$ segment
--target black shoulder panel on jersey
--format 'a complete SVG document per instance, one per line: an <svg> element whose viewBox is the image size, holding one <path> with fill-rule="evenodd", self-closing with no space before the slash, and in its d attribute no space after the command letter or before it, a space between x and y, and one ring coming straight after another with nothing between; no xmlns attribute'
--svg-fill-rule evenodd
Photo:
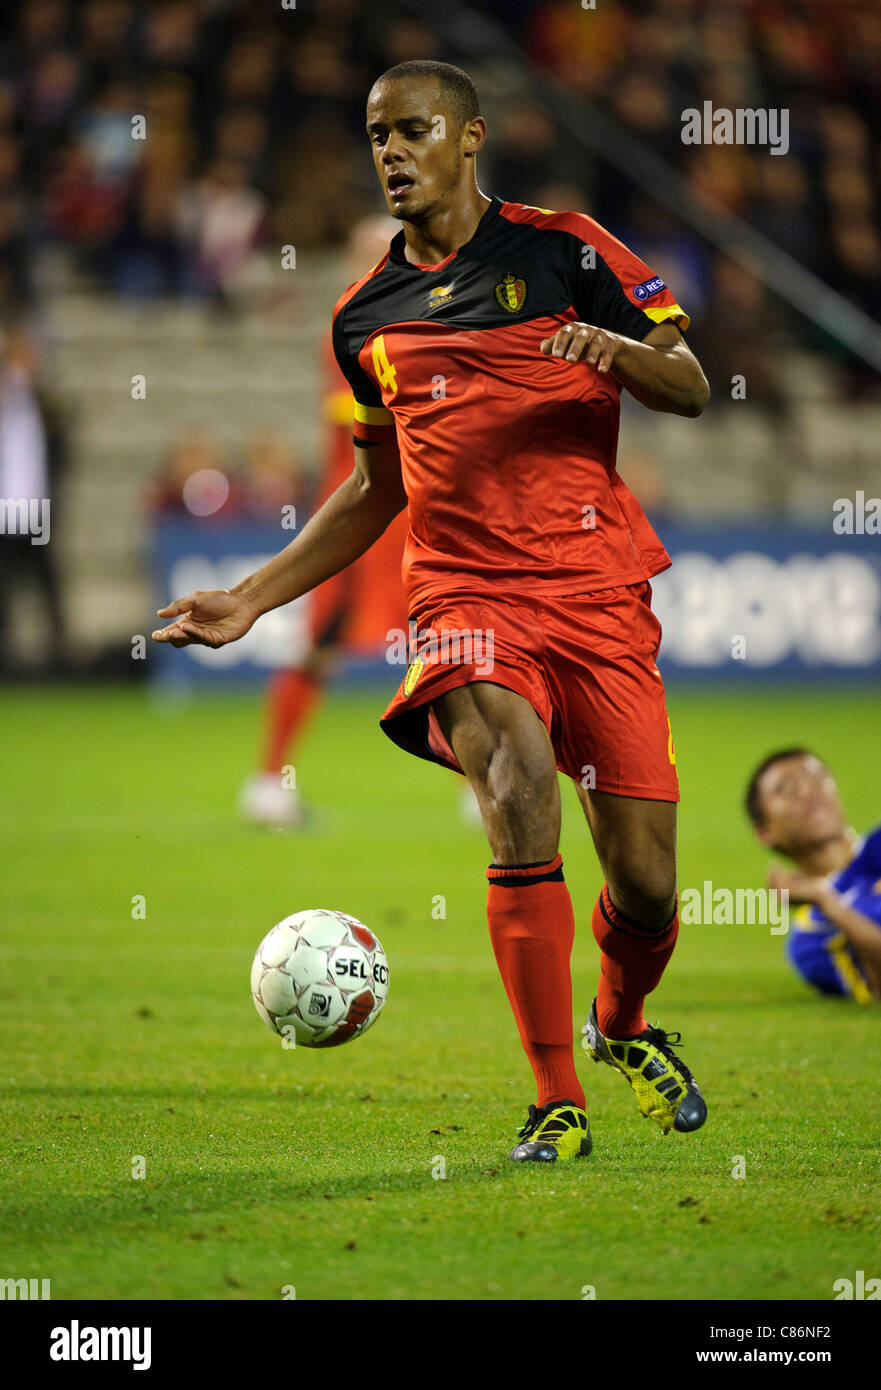
<svg viewBox="0 0 881 1390"><path fill-rule="evenodd" d="M378 407L382 405L381 393L376 385L365 373L358 362L358 352L364 340L353 349L347 325L347 313L352 301L339 309L333 321L332 336L332 345L338 365L349 383L356 401L366 406Z"/></svg>
<svg viewBox="0 0 881 1390"><path fill-rule="evenodd" d="M438 322L465 330L488 330L574 310L584 321L640 339L655 325L630 302L616 276L597 252L592 267L582 265L584 246L577 234L558 228L513 221L500 215L501 199L494 198L471 240L436 269L419 268L403 259L403 232L394 237L386 263L378 273L367 280L338 313L334 330L334 347L341 366L354 388L357 400L374 403L358 393L352 376L355 371L361 392L368 379L357 363L358 355L370 335L399 323ZM371 382L377 405L380 397Z"/></svg>
<svg viewBox="0 0 881 1390"><path fill-rule="evenodd" d="M587 246L572 235L573 248L569 251L574 258L573 269L573 306L582 321L640 341L657 325L652 319L630 301L618 277L597 250ZM592 264L584 265L587 250L593 250Z"/></svg>

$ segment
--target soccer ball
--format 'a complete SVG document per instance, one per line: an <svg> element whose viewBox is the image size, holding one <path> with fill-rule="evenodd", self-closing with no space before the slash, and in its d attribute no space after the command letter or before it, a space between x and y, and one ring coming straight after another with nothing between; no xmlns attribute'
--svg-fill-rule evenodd
<svg viewBox="0 0 881 1390"><path fill-rule="evenodd" d="M335 910L314 909L297 912L276 924L259 945L251 970L251 991L255 1006L266 1025L299 1047L336 1047L365 1032L376 1020L385 1004L390 980L386 955L376 936L357 919Z"/></svg>

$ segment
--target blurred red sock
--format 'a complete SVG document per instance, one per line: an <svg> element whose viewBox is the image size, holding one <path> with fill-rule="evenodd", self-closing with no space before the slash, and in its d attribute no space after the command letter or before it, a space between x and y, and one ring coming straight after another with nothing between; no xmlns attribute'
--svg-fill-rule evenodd
<svg viewBox="0 0 881 1390"><path fill-rule="evenodd" d="M266 696L266 740L264 770L268 773L280 773L285 761L285 754L313 708L321 692L321 684L310 674L298 669L288 669L275 672L269 683Z"/></svg>
<svg viewBox="0 0 881 1390"><path fill-rule="evenodd" d="M647 1026L643 1012L645 997L656 988L671 957L678 937L679 921L677 911L665 927L652 931L632 922L614 906L605 883L592 915L593 934L601 950L601 974L597 992L597 1017L601 1033L613 1039L632 1038Z"/></svg>
<svg viewBox="0 0 881 1390"><path fill-rule="evenodd" d="M486 874L490 881L487 910L492 945L521 1039L536 1078L539 1107L567 1099L584 1108L585 1097L575 1070L573 1051L572 1003L570 959L574 935L574 917L569 893L563 878L560 854L551 861L535 865L490 866Z"/></svg>

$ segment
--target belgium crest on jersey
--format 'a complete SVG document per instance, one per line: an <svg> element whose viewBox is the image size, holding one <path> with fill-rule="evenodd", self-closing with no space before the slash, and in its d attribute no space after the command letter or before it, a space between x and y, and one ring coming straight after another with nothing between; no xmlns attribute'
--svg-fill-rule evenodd
<svg viewBox="0 0 881 1390"><path fill-rule="evenodd" d="M513 314L519 312L525 303L526 295L526 282L510 273L504 277L503 281L495 286L495 295L500 306L508 312Z"/></svg>

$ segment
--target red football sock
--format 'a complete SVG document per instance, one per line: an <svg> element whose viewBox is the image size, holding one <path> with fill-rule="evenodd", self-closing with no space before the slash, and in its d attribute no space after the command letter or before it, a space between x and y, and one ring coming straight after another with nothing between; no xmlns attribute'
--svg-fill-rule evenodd
<svg viewBox="0 0 881 1390"><path fill-rule="evenodd" d="M285 753L311 711L321 691L320 683L311 674L298 669L287 669L276 672L269 682L266 698L266 741L264 771L271 773L280 773L285 761Z"/></svg>
<svg viewBox="0 0 881 1390"><path fill-rule="evenodd" d="M593 911L592 924L594 936L601 950L601 974L597 992L597 1020L602 1033L614 1039L632 1038L647 1027L643 1012L645 997L658 985L676 944L679 927L677 910L666 927L653 931L633 922L614 906L605 883Z"/></svg>
<svg viewBox="0 0 881 1390"><path fill-rule="evenodd" d="M570 958L574 936L574 917L569 893L563 878L561 855L543 864L490 866L486 874L490 881L487 910L490 934L495 956L524 1047L536 1078L539 1107L569 1099L583 1109L585 1098L575 1070L573 1051L572 999Z"/></svg>

